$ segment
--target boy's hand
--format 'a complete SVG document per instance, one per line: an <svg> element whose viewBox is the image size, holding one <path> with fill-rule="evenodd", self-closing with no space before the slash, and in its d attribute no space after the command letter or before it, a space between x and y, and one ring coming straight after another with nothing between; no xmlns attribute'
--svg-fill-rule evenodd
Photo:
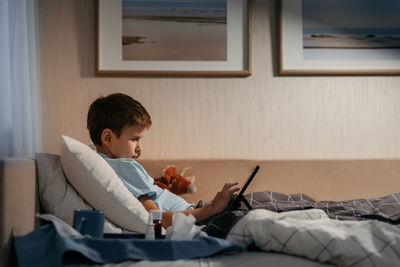
<svg viewBox="0 0 400 267"><path fill-rule="evenodd" d="M239 190L239 187L233 187L239 183L233 182L231 183L227 183L223 186L222 190L217 193L211 203L211 204L203 207L190 210L181 211L182 213L187 215L192 214L196 218L196 222L199 222L205 219L224 211L233 194ZM169 227L172 223L172 217L174 212L163 212L162 223L165 228Z"/></svg>
<svg viewBox="0 0 400 267"><path fill-rule="evenodd" d="M225 183L221 191L217 192L217 193L212 201L210 205L213 209L213 210L216 214L222 212L226 207L231 198L234 193L240 190L238 187L233 187L239 183L237 182L232 182L230 183Z"/></svg>

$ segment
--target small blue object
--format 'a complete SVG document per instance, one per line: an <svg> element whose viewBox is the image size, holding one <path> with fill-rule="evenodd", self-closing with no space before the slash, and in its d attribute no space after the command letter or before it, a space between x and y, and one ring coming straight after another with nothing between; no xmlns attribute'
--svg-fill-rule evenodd
<svg viewBox="0 0 400 267"><path fill-rule="evenodd" d="M88 237L80 238L68 238L60 236L52 224L47 224L24 236L20 236L14 237L16 253L19 266L41 266L45 267L61 266L65 264L80 263L86 263L90 262L99 264L114 263L130 260L133 261L145 260L156 261L167 261L183 259L188 259L211 256L220 253L231 253L245 251L242 247L222 239L208 236L205 232L198 233L194 239L186 241L166 240L147 240L140 238L125 238L128 236L108 236L108 238L92 238Z"/></svg>
<svg viewBox="0 0 400 267"><path fill-rule="evenodd" d="M97 210L75 210L73 220L73 227L79 232L83 235L89 235L92 237L103 237L104 221L104 215L103 211Z"/></svg>

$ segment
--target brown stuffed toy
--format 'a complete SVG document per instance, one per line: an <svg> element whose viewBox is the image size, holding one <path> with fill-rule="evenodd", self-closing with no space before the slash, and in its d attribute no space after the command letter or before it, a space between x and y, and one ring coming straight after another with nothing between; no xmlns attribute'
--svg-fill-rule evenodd
<svg viewBox="0 0 400 267"><path fill-rule="evenodd" d="M196 186L194 185L195 177L191 176L184 177L185 173L192 168L188 167L183 169L179 175L175 166L171 165L166 167L163 171L163 177L154 179L154 184L158 186L163 189L166 189L173 193L177 195L190 194L196 192Z"/></svg>

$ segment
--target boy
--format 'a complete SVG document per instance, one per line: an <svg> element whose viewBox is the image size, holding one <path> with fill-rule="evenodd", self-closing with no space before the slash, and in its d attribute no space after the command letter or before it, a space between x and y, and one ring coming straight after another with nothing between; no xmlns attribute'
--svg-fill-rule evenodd
<svg viewBox="0 0 400 267"><path fill-rule="evenodd" d="M93 102L88 110L87 125L91 139L95 145L98 153L111 165L119 177L131 193L142 203L146 210L150 210L159 209L163 211L162 224L166 228L172 224L172 218L173 212L178 211L187 215L191 214L195 217L197 222L222 212L233 195L233 194L240 189L234 186L238 183L226 183L223 187L221 191L216 194L210 205L201 208L193 209L193 204L188 204L185 200L174 194L153 184L154 180L150 177L144 169L136 160L140 155L142 150L141 143L145 131L149 129L152 123L150 116L146 110L140 103L129 96L124 94L117 93L104 97L100 97Z"/></svg>

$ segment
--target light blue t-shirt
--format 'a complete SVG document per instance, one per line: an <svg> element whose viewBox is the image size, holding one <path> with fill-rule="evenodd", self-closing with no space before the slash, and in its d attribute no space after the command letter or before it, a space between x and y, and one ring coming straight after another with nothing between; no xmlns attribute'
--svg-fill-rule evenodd
<svg viewBox="0 0 400 267"><path fill-rule="evenodd" d="M111 166L115 171L118 176L131 193L137 198L143 195L147 194L151 200L153 200L161 211L182 211L193 207L194 205L188 203L182 198L165 189L162 189L156 185L154 185L154 179L150 177L143 167L139 163L132 159L126 158L121 158L113 159L102 153L99 153Z"/></svg>

